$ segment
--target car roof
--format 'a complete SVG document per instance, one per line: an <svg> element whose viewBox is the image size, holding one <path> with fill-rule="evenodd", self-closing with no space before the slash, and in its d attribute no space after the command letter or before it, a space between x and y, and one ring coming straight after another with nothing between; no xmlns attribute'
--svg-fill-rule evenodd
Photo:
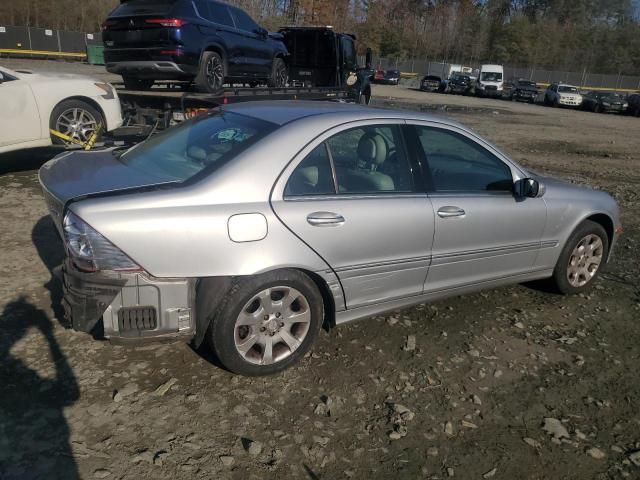
<svg viewBox="0 0 640 480"><path fill-rule="evenodd" d="M466 127L445 118L407 110L398 110L360 105L356 104L324 101L317 101L275 100L273 101L261 101L237 103L225 106L223 110L241 114L280 125L283 125L310 117L325 116L327 121L332 120L340 121L361 120L371 118L406 119L414 119L444 123L467 129Z"/></svg>

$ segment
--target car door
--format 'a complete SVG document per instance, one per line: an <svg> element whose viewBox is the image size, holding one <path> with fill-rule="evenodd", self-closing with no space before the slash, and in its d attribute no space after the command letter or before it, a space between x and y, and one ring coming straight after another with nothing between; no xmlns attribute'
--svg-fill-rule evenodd
<svg viewBox="0 0 640 480"><path fill-rule="evenodd" d="M245 64L244 51L244 35L234 24L229 7L225 4L219 2L208 0L194 0L199 16L205 20L199 27L200 31L207 36L206 47L213 43L222 42L225 52L227 67L227 77L237 77L242 76L243 68Z"/></svg>
<svg viewBox="0 0 640 480"><path fill-rule="evenodd" d="M541 239L546 220L546 205L543 198L519 198L514 195L513 182L524 177L523 173L491 147L463 130L436 124L418 123L411 127L421 151L426 183L435 214L435 228L431 264L424 288L427 293L476 284L491 280L512 277L529 272L533 269L541 244Z"/></svg>
<svg viewBox="0 0 640 480"><path fill-rule="evenodd" d="M291 231L324 259L340 280L348 309L422 293L424 280L429 266L434 224L433 208L427 195L416 186L399 124L395 121L360 122L335 128L324 134L302 151L283 174L280 187L273 191L272 205L276 214Z"/></svg>
<svg viewBox="0 0 640 480"><path fill-rule="evenodd" d="M41 139L41 122L37 104L30 86L26 81L0 70L0 104L2 108L0 115L0 147L37 140Z"/></svg>
<svg viewBox="0 0 640 480"><path fill-rule="evenodd" d="M236 26L243 36L244 48L243 47L247 72L250 76L259 77L266 77L270 75L271 69L272 53L266 36L259 32L265 31L255 23L247 13L237 8L230 7Z"/></svg>

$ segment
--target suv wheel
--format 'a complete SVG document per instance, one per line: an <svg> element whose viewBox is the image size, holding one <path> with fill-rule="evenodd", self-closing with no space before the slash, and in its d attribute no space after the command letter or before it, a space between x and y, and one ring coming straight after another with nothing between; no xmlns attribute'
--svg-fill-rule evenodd
<svg viewBox="0 0 640 480"><path fill-rule="evenodd" d="M223 87L225 75L224 68L224 64L220 55L216 52L205 52L202 56L201 62L199 68L199 72L195 80L196 87L199 91L207 93L218 93Z"/></svg>
<svg viewBox="0 0 640 480"><path fill-rule="evenodd" d="M154 84L154 80L141 79L130 77L123 77L123 82L126 89L131 90L147 90L151 88Z"/></svg>
<svg viewBox="0 0 640 480"><path fill-rule="evenodd" d="M554 270L552 281L557 290L564 294L572 294L579 293L590 287L595 279L599 274L607 257L609 248L608 237L605 230L600 224L587 220L578 226L565 245Z"/></svg>
<svg viewBox="0 0 640 480"><path fill-rule="evenodd" d="M269 78L268 85L269 87L280 88L285 87L287 83L288 79L288 73L287 68L284 62L281 58L275 58L273 62L272 69L271 77Z"/></svg>
<svg viewBox="0 0 640 480"><path fill-rule="evenodd" d="M286 269L255 276L241 278L226 294L213 319L208 334L209 343L220 362L233 373L252 376L268 375L284 370L296 362L306 353L317 336L323 321L323 299L314 282L302 272Z"/></svg>

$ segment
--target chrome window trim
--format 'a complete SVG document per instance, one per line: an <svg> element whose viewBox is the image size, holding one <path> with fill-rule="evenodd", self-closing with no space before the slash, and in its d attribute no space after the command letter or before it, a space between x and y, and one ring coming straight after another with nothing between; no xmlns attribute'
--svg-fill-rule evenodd
<svg viewBox="0 0 640 480"><path fill-rule="evenodd" d="M347 194L320 195L298 196L287 196L282 199L286 202L315 201L358 200L379 199L384 198L386 199L391 198L428 198L427 193L415 192L408 193L394 192L389 193L355 194L351 195Z"/></svg>

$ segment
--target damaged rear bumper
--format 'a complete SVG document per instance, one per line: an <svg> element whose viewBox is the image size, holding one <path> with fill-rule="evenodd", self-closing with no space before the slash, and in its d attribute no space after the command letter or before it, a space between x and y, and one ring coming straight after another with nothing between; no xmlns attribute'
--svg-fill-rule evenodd
<svg viewBox="0 0 640 480"><path fill-rule="evenodd" d="M64 293L62 302L66 318L72 325L74 330L94 333L102 321L104 337L112 339L154 339L178 337L192 337L195 332L194 304L195 290L195 282L190 279L159 279L144 273L129 273L107 272L87 273L78 271L67 261L61 270Z"/></svg>

